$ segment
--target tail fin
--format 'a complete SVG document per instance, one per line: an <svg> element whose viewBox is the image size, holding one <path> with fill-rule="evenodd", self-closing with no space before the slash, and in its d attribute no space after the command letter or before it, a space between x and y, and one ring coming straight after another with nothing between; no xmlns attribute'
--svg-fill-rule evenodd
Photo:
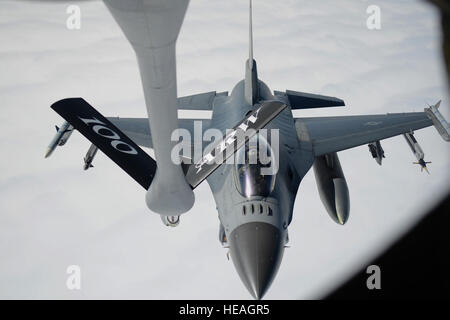
<svg viewBox="0 0 450 320"><path fill-rule="evenodd" d="M259 88L256 62L253 57L253 40L252 17L252 0L249 0L249 57L246 63L245 82L245 96L246 102L250 105L254 105L259 99Z"/></svg>

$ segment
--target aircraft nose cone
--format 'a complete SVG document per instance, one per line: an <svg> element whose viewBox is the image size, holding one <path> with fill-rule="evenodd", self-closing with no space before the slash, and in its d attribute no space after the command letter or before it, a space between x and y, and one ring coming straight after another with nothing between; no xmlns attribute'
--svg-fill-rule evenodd
<svg viewBox="0 0 450 320"><path fill-rule="evenodd" d="M284 251L284 241L281 236L281 231L271 224L259 222L252 222L241 225L231 232L229 242L230 255L241 280L255 299L261 299L266 292L273 280L278 270Z"/></svg>

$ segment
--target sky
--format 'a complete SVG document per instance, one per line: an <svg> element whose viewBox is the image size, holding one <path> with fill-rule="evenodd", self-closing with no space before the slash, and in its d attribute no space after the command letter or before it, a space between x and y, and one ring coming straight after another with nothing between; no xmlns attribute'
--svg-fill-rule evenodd
<svg viewBox="0 0 450 320"><path fill-rule="evenodd" d="M101 1L79 2L82 17L80 30L67 30L67 3L39 3L1 0L0 8L0 147L3 151L0 161L0 299L251 299L218 240L219 223L212 195L206 182L195 190L196 202L193 208L181 217L181 224L176 228L168 228L145 205L145 191L104 155L98 153L92 170L82 171L83 158L91 143L76 132L64 147L58 148L50 158L44 160L44 152L62 119L49 108L52 103L66 97L82 96L106 116L146 117L146 110L137 66L133 50ZM441 37L438 12L423 1L401 0L396 1L374 0L273 1L255 0L254 5L254 56L258 64L259 77L273 90L294 90L335 96L345 100L345 108L295 111L296 116L354 115L417 111L442 99L441 113L450 120L448 87L440 52ZM306 175L300 186L289 231L290 242L277 275L265 299L305 299L318 298L347 279L356 268L365 268L373 257L414 224L449 191L449 172L450 148L432 127L415 132L429 162L431 176L421 172L402 136L381 141L387 157L380 168L372 158L366 145L341 152L339 156L349 187L351 206L349 222L343 227L330 220L320 200L312 171ZM210 91L230 91L244 76L244 65L248 52L248 10L246 1L192 0L189 6L177 45L178 92L180 96ZM381 8L381 30L369 30L366 25L368 6L373 4ZM77 264L81 269L81 290L68 290L66 268Z"/></svg>

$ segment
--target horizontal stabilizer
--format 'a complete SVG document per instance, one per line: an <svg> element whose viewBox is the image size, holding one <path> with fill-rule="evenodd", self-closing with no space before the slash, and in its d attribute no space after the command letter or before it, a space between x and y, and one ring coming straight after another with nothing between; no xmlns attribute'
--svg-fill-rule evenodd
<svg viewBox="0 0 450 320"><path fill-rule="evenodd" d="M119 166L143 187L147 190L151 183L155 174L157 166L155 161L128 137L82 98L71 98L61 100L50 106L54 110Z"/></svg>
<svg viewBox="0 0 450 320"><path fill-rule="evenodd" d="M228 95L228 92L224 92L218 93L214 91L210 92L203 93L187 96L177 98L177 105L178 109L189 110L212 110L213 108L214 99L217 97L226 96Z"/></svg>
<svg viewBox="0 0 450 320"><path fill-rule="evenodd" d="M274 91L274 94L277 96L283 97L288 100L292 110L298 109L319 108L326 107L330 107L345 106L345 102L339 98L320 95L308 93L299 92L288 90L286 92Z"/></svg>

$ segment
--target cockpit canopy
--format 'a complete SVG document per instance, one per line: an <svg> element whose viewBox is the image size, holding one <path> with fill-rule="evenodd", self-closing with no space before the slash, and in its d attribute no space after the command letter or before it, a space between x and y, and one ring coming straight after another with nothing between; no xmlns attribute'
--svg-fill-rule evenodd
<svg viewBox="0 0 450 320"><path fill-rule="evenodd" d="M275 159L273 151L264 136L257 134L251 138L248 142L237 151L235 158L235 175L236 187L240 194L246 197L260 196L267 197L273 190L275 185L276 173Z"/></svg>

